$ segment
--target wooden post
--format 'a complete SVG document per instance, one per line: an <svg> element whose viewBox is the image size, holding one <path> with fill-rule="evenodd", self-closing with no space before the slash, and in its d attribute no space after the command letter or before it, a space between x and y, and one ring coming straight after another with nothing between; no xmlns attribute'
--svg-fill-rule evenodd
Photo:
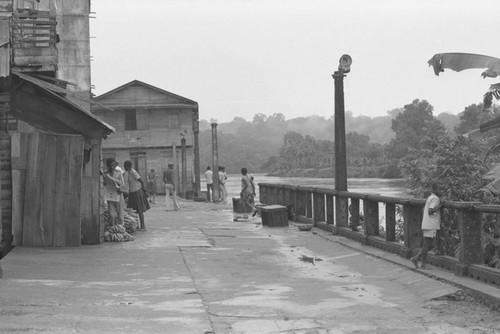
<svg viewBox="0 0 500 334"><path fill-rule="evenodd" d="M179 189L179 166L177 158L177 147L175 143L172 144L173 155L174 171L174 185L176 189Z"/></svg>
<svg viewBox="0 0 500 334"><path fill-rule="evenodd" d="M187 187L187 168L186 147L186 140L183 136L181 139L181 175L182 173L181 181L182 179L181 185L181 189L182 195L185 199L187 196L186 197Z"/></svg>
<svg viewBox="0 0 500 334"><path fill-rule="evenodd" d="M396 208L395 204L391 203L386 203L385 209L386 223L385 221L386 229L386 241L388 241L392 242L396 241L395 225L396 217Z"/></svg>
<svg viewBox="0 0 500 334"><path fill-rule="evenodd" d="M212 157L213 179L213 186L212 201L215 202L219 202L219 184L218 169L219 165L218 160L218 154L217 131L217 122L216 124L215 122L211 124L212 128Z"/></svg>
<svg viewBox="0 0 500 334"><path fill-rule="evenodd" d="M368 200L364 200L365 222L365 235L370 235L379 236L379 209L377 201Z"/></svg>

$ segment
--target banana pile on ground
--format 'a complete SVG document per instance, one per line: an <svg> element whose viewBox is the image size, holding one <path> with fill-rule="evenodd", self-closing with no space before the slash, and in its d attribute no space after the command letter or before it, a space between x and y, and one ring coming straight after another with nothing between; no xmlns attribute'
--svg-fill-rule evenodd
<svg viewBox="0 0 500 334"><path fill-rule="evenodd" d="M139 219L138 214L134 210L127 208L125 212L124 220L124 224L123 224L125 228L128 233L134 233L136 230L140 229Z"/></svg>
<svg viewBox="0 0 500 334"><path fill-rule="evenodd" d="M106 227L105 231L104 240L107 241L114 242L133 241L134 237L126 231L125 227L122 225L113 225L115 226L110 226Z"/></svg>
<svg viewBox="0 0 500 334"><path fill-rule="evenodd" d="M114 222L110 221L112 220L108 210L105 210L102 216L105 224L105 231L104 240L110 242L117 242L130 241L134 240L133 233L140 228L138 214L134 210L127 208L125 211L123 224L118 224L118 219L116 218Z"/></svg>

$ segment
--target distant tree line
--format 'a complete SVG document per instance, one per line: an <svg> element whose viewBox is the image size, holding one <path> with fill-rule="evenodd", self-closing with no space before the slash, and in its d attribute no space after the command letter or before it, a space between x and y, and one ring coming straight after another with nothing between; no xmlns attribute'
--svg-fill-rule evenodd
<svg viewBox="0 0 500 334"><path fill-rule="evenodd" d="M350 177L369 177L398 178L404 176L404 167L408 165L407 160L415 156L415 151L435 149L443 138L453 139L460 135L478 128L479 124L500 114L497 107L484 109L482 104L469 106L457 115L442 113L435 118L432 106L425 100L415 100L401 108L389 111L386 116L376 117L359 116L355 118L350 112L346 112L346 146L348 173ZM334 123L333 116L327 119L319 116L302 117L286 120L283 114L277 113L269 116L262 114L255 114L251 122L237 116L230 122L217 124L219 165L224 165L229 173L238 173L243 166L253 173L268 173L272 175L283 176L333 177L334 165ZM200 120L200 157L202 168L212 165L212 131L209 121Z"/></svg>

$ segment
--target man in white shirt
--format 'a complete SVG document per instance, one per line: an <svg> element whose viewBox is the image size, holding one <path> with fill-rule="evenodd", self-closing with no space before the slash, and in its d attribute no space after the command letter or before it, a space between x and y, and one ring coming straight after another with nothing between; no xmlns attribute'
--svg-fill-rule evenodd
<svg viewBox="0 0 500 334"><path fill-rule="evenodd" d="M211 199L211 191L213 194L213 171L212 171L210 166L207 166L207 168L205 174L207 190L207 199L210 203Z"/></svg>
<svg viewBox="0 0 500 334"><path fill-rule="evenodd" d="M431 192L426 201L423 212L423 216L421 225L422 231L422 249L414 256L410 260L418 270L418 261L421 257L422 262L420 268L424 269L426 268L427 256L428 251L435 247L435 240L437 232L440 228L441 220L441 214L440 210L444 202L437 196L441 195L440 189L437 184L433 184Z"/></svg>

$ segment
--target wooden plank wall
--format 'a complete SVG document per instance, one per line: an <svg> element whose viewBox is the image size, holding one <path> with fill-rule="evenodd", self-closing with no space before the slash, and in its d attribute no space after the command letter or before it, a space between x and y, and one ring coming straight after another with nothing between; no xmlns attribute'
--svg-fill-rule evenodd
<svg viewBox="0 0 500 334"><path fill-rule="evenodd" d="M83 136L54 135L39 133L20 133L20 140L21 146L26 143L27 148L20 150L20 160L26 160L26 170L16 169L21 181L25 172L25 187L16 186L16 198L24 198L24 207L16 209L16 217L22 216L21 225L16 222L16 243L25 246L75 247L80 245L80 200L82 179L81 175L83 159Z"/></svg>
<svg viewBox="0 0 500 334"><path fill-rule="evenodd" d="M0 199L1 203L0 208L0 213L1 221L0 232L1 246L10 245L12 238L12 178L10 170L11 166L10 159L10 135L1 132L0 137L0 190L1 195Z"/></svg>
<svg viewBox="0 0 500 334"><path fill-rule="evenodd" d="M81 211L81 244L98 244L104 241L104 223L101 219L101 196L100 175L99 171L101 168L101 150L100 143L96 141L91 144L90 155L90 159L84 166L82 177Z"/></svg>

